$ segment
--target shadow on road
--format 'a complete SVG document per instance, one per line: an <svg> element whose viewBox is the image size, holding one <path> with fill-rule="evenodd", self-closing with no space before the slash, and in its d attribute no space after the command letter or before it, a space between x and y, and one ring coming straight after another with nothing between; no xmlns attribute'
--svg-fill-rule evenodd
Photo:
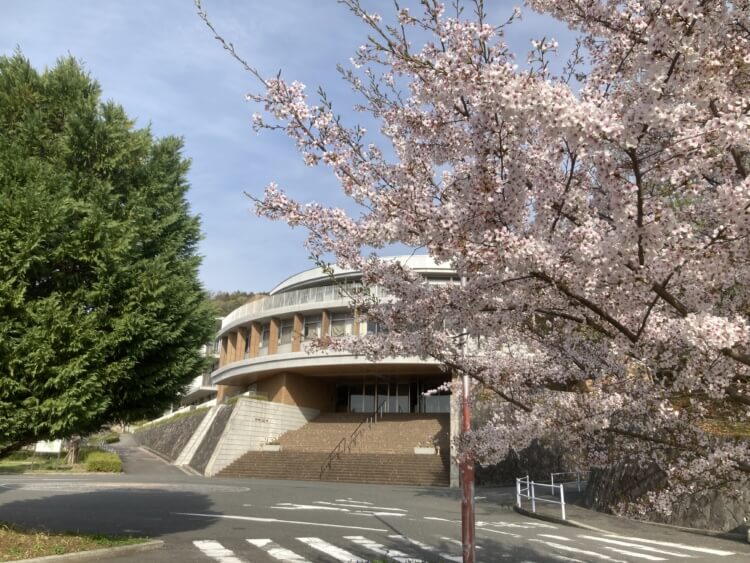
<svg viewBox="0 0 750 563"><path fill-rule="evenodd" d="M509 544L500 540L476 537L475 542L475 561L500 561L505 560L510 562L523 561L550 561L549 556L543 552L539 551L528 545ZM461 547L454 542L442 537L437 537L432 539L430 552L449 553L454 553ZM387 521L376 515L377 520L385 527L391 530L392 534L403 536L409 536L401 530L398 524ZM428 557L421 560L431 562L442 562L445 558L437 556L433 558ZM391 547L398 548L400 543Z"/></svg>
<svg viewBox="0 0 750 563"><path fill-rule="evenodd" d="M151 537L205 528L212 523L211 519L196 519L174 516L172 512L212 513L210 497L197 493L156 490L128 489L62 494L52 496L14 501L0 505L0 522L8 522L27 528L43 529L51 531L73 531L87 533L95 533L145 535Z"/></svg>

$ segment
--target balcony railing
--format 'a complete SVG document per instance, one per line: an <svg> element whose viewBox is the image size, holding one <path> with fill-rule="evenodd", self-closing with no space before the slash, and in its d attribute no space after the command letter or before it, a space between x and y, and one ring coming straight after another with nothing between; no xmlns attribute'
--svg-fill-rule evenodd
<svg viewBox="0 0 750 563"><path fill-rule="evenodd" d="M348 300L348 294L361 288L361 284L343 284L341 285L329 285L306 288L276 294L246 304L233 311L222 320L222 328L226 327L241 319L254 316L277 309L341 300ZM382 299L386 293L379 288L375 287L370 289L372 295Z"/></svg>

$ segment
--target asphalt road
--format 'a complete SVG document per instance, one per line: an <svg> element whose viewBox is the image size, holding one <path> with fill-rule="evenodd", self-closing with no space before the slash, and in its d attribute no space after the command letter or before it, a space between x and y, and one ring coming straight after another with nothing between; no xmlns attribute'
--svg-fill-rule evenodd
<svg viewBox="0 0 750 563"><path fill-rule="evenodd" d="M0 521L12 521L24 526L63 530L142 535L165 540L164 549L122 557L116 561L161 562L237 562L418 561L461 561L460 493L448 489L283 481L209 479L185 475L143 451L130 449L124 451L131 473L117 476L0 476ZM477 562L642 561L750 562L750 545L642 525L633 534L623 537L552 524L518 515L510 509L513 491L495 489L477 492Z"/></svg>

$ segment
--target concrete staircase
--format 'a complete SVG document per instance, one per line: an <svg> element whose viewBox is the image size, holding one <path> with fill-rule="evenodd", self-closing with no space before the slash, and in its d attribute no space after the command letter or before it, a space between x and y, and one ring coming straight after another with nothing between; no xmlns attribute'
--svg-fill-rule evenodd
<svg viewBox="0 0 750 563"><path fill-rule="evenodd" d="M346 452L338 459L334 459L330 469L323 472L322 479L328 481L387 484L404 484L422 486L447 486L449 482L449 415L385 414L382 419L362 432L351 452ZM321 480L321 467L334 447L344 438L348 439L366 415L354 414L326 413L299 429L280 436L281 452L248 452L220 472L218 476L276 479ZM436 444L439 448L439 455L414 455L414 446Z"/></svg>

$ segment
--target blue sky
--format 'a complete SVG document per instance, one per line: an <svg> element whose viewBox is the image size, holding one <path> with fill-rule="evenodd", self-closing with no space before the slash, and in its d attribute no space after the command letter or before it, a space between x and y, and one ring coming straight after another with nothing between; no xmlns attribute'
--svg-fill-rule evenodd
<svg viewBox="0 0 750 563"><path fill-rule="evenodd" d="M194 213L201 215L203 230L201 279L208 290L267 291L289 275L312 266L302 245L306 233L255 216L243 191L260 195L264 186L273 181L301 200L344 205L334 178L323 168L305 168L293 145L283 134L268 132L257 134L251 129L251 114L260 109L245 100L245 93L257 90L257 84L218 44L196 14L192 0L71 0L4 0L0 28L0 54L9 55L18 47L37 69L54 65L59 56L71 55L83 62L87 71L102 85L104 97L120 103L140 127L150 124L155 136L178 135L185 139L184 155L192 159L189 199ZM323 85L340 113L355 123L351 108L357 100L336 72L336 63L345 64L366 36L366 29L336 0L203 0L213 24L251 64L267 76L282 71L285 77L306 83L309 93ZM560 41L561 56L573 47L573 36L563 25L524 9L524 19L508 36L509 44L523 62L532 38L554 37ZM489 1L491 12L505 18L519 2ZM372 2L386 14L391 8L391 2Z"/></svg>

